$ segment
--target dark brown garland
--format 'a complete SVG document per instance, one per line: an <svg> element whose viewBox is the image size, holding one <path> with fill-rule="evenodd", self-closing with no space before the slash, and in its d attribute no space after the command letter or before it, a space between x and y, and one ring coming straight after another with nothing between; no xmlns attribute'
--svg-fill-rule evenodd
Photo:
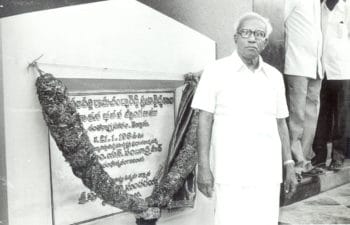
<svg viewBox="0 0 350 225"><path fill-rule="evenodd" d="M97 194L104 202L120 209L137 213L142 217L137 220L138 224L150 223L155 225L156 219L152 219L160 216L159 211L155 208L148 208L149 206L164 207L170 202L172 197L179 189L188 175L193 171L197 161L197 151L196 132L198 124L198 112L194 112L184 142L183 147L173 162L169 171L160 184L156 186L151 196L147 198L147 202L139 197L129 194L106 173L98 161L97 157L94 153L94 148L89 139L86 132L83 127L74 105L69 99L67 95L67 90L64 84L53 76L42 71L36 68L40 74L36 82L37 92L43 111L43 115L51 133L64 157L70 165L75 176L81 179L84 185ZM146 221L142 218L151 219Z"/></svg>
<svg viewBox="0 0 350 225"><path fill-rule="evenodd" d="M38 77L36 82L37 92L42 109L44 118L54 139L58 147L62 152L64 157L69 163L75 176L81 179L84 185L94 192L106 203L121 209L138 213L145 211L148 207L146 202L142 199L127 193L122 186L117 184L104 170L100 164L97 157L93 151L94 148L89 139L87 134L82 125L82 123L73 103L67 98L67 89L63 83L50 74L46 73Z"/></svg>
<svg viewBox="0 0 350 225"><path fill-rule="evenodd" d="M194 169L197 163L198 156L197 149L197 136L198 118L199 114L196 110L193 115L188 129L184 140L183 146L181 150L175 159L174 162L169 171L159 185L155 189L152 194L147 200L151 206L164 207L168 205L174 195L182 186L184 182L187 177Z"/></svg>

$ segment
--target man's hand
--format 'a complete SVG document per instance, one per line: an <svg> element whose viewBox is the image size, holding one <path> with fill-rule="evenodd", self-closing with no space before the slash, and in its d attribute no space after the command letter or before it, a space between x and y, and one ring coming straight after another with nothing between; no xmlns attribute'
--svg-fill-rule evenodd
<svg viewBox="0 0 350 225"><path fill-rule="evenodd" d="M213 174L209 168L203 168L199 167L198 170L197 179L198 189L207 197L212 197L213 192L214 180Z"/></svg>
<svg viewBox="0 0 350 225"><path fill-rule="evenodd" d="M213 117L214 117L213 113L202 110L199 111L198 135L198 170L197 177L198 189L207 197L211 197L213 192L214 178L212 173L210 169L210 157L209 155L211 143L211 137L213 121Z"/></svg>
<svg viewBox="0 0 350 225"><path fill-rule="evenodd" d="M286 197L286 198L290 198L294 193L296 190L296 186L298 182L297 183L296 175L295 171L294 166L293 164L287 164L289 165L285 165L285 178L283 188L284 186L284 190L283 190Z"/></svg>

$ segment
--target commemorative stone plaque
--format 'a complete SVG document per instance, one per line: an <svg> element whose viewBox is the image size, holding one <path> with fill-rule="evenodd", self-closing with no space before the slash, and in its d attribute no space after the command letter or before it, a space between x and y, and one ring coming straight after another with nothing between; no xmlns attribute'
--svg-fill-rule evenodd
<svg viewBox="0 0 350 225"><path fill-rule="evenodd" d="M83 125L94 148L94 152L105 171L130 194L143 198L150 195L155 185L163 174L168 154L168 147L174 127L175 97L174 90L151 90L145 91L78 93L70 93L69 97L77 110ZM106 205L92 192L82 184L80 180L75 178L70 167L65 161L61 153L57 149L55 142L50 140L52 183L53 217L57 225L75 224L98 219L121 212L117 208Z"/></svg>

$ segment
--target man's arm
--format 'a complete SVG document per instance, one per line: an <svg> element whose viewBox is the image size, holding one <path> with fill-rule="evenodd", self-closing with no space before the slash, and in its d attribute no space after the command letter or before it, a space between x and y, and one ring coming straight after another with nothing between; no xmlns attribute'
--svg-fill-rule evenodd
<svg viewBox="0 0 350 225"><path fill-rule="evenodd" d="M292 159L290 147L290 141L288 128L285 119L277 119L278 129L282 145L282 154L284 169L285 174L284 183L284 192L290 196L295 192L296 188L297 181L294 168L294 162Z"/></svg>
<svg viewBox="0 0 350 225"><path fill-rule="evenodd" d="M197 181L199 190L207 197L211 197L213 191L214 179L210 167L210 153L209 155L210 150L211 136L213 120L213 114L206 111L200 110L199 114L198 137L199 160L198 167L198 176Z"/></svg>

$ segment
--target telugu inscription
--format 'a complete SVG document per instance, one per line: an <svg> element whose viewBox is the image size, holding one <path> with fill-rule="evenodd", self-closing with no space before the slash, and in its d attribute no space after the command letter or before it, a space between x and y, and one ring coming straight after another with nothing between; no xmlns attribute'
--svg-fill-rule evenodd
<svg viewBox="0 0 350 225"><path fill-rule="evenodd" d="M136 93L120 93L73 95L70 96L71 101L73 102L79 114L84 127L88 132L90 140L95 148L94 150L102 166L111 177L128 192L136 195L140 197L147 197L151 192L153 187L157 182L164 166L167 155L167 149L174 126L174 92L138 92ZM78 200L80 204L95 200L94 193L88 193L82 192Z"/></svg>
<svg viewBox="0 0 350 225"><path fill-rule="evenodd" d="M174 112L175 108L174 91L164 90L151 90L147 91L111 92L106 91L91 93L82 92L76 93L69 93L69 98L75 106L85 129L94 148L94 152L103 168L116 183L116 185L121 185L128 193L145 198L149 196L162 175L168 154L168 148L174 128L175 121ZM50 142L50 156L52 193L55 221L55 225L66 225L80 223L114 214L121 211L103 202L96 194L83 185L80 179L74 176L71 169L56 146L55 142L51 137Z"/></svg>

